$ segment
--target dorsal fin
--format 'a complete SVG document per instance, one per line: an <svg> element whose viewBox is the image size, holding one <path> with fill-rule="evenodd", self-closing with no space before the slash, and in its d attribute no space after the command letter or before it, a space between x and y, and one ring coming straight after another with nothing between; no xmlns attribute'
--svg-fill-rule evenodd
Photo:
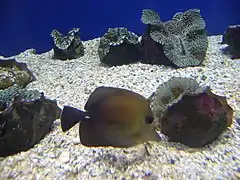
<svg viewBox="0 0 240 180"><path fill-rule="evenodd" d="M124 89L111 87L107 87L101 86L103 87L99 87L95 89L89 97L89 98L85 105L84 109L87 111L93 106L94 106L100 102L104 100L105 100L110 97L118 94L129 93L136 95L137 94L132 92L132 91Z"/></svg>

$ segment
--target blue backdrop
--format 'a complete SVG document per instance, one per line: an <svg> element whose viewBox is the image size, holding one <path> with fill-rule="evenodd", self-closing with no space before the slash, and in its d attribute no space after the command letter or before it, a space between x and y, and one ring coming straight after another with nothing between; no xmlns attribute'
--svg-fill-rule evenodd
<svg viewBox="0 0 240 180"><path fill-rule="evenodd" d="M56 28L63 33L67 33L72 27L79 27L81 31L81 39L86 40L92 39L103 35L108 27L114 27L125 26L130 30L139 33L143 32L145 26L141 22L140 20L142 9L149 8L158 12L163 21L171 19L176 12L183 11L190 8L199 8L207 24L207 29L209 34L222 34L229 24L240 24L240 0L199 0L194 2L194 0L143 0L141 1L121 0L50 0L0 0L0 55L7 56L14 55L29 48L35 48L38 53L44 52L52 48L52 40L50 34L52 29Z"/></svg>

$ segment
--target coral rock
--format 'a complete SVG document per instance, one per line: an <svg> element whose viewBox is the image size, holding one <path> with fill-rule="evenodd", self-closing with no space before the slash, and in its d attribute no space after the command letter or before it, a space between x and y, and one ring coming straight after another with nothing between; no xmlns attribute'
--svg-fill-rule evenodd
<svg viewBox="0 0 240 180"><path fill-rule="evenodd" d="M119 65L128 64L139 61L141 57L141 53L139 47L139 43L138 39L139 37L135 34L129 31L125 28L109 28L108 30L100 40L100 43L98 48L98 52L101 62L108 65L112 66Z"/></svg>
<svg viewBox="0 0 240 180"><path fill-rule="evenodd" d="M150 38L162 46L163 51L163 55L165 55L169 62L169 64L173 64L178 67L196 66L201 64L205 57L208 44L207 34L205 29L206 25L204 20L200 14L200 10L196 9L190 9L183 12L179 12L175 14L172 20L164 22L162 22L156 12L148 9L144 9L142 13L142 17L141 19L143 23L148 25L147 30L145 30L149 32L144 34L149 34L148 38ZM159 65L163 61L165 65L167 61L159 59Z"/></svg>
<svg viewBox="0 0 240 180"><path fill-rule="evenodd" d="M54 29L51 34L52 37L54 42L54 47L53 45L54 53L54 58L62 60L73 59L79 58L80 57L84 55L84 47L80 38L79 31L81 30L78 28L73 28L68 34L67 36L63 36L61 33Z"/></svg>
<svg viewBox="0 0 240 180"><path fill-rule="evenodd" d="M13 86L5 90L0 90L0 105L1 109L0 116L0 157L8 156L14 154L18 152L27 150L32 147L37 143L50 131L52 124L55 119L59 118L61 110L57 105L56 101L51 100L45 98L43 93L39 93L39 92L35 90L31 90L21 89L17 86Z"/></svg>
<svg viewBox="0 0 240 180"><path fill-rule="evenodd" d="M143 9L142 14L141 20L144 24L157 25L160 21L161 23L160 17L158 13L153 11L154 10L147 9Z"/></svg>
<svg viewBox="0 0 240 180"><path fill-rule="evenodd" d="M225 54L226 53L232 54L232 59L240 58L240 25L232 25L227 28L227 29L224 33L222 41L223 44L228 44L228 48L227 46L224 50Z"/></svg>
<svg viewBox="0 0 240 180"><path fill-rule="evenodd" d="M3 89L5 89L16 84L24 88L28 84L36 79L32 72L27 68L27 64L25 63L20 63L15 60L16 59L1 60L0 58L0 90Z"/></svg>
<svg viewBox="0 0 240 180"><path fill-rule="evenodd" d="M228 105L225 97L220 96L213 94L208 86L204 87L199 86L196 80L188 78L172 78L172 79L160 86L158 90L150 98L151 104L160 129L162 133L168 136L172 141L176 141L181 142L191 147L201 147L212 142L219 137L219 136L226 128L232 124L232 120L233 112L232 108Z"/></svg>
<svg viewBox="0 0 240 180"><path fill-rule="evenodd" d="M152 64L166 65L169 66L176 67L173 63L168 60L168 59L164 54L164 50L162 45L157 42L156 42L150 37L149 32L147 29L144 34L142 36L140 44L141 49L142 53L141 63Z"/></svg>

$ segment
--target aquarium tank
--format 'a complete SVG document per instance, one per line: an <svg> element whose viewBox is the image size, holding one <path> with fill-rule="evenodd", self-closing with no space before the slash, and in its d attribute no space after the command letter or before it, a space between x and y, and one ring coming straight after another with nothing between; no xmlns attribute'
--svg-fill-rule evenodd
<svg viewBox="0 0 240 180"><path fill-rule="evenodd" d="M10 179L63 180L67 179L90 180L113 180L187 180L198 179L209 180L240 179L240 23L240 0L203 0L199 1L187 0L148 0L142 1L118 0L66 0L0 0L0 180Z"/></svg>
<svg viewBox="0 0 240 180"><path fill-rule="evenodd" d="M102 36L108 28L121 27L125 27L138 34L142 33L144 29L144 25L140 20L142 9L152 9L160 14L161 20L165 21L170 20L175 13L183 11L187 9L197 8L201 10L201 13L206 22L208 34L211 35L223 34L228 25L240 23L240 3L236 0L215 0L209 1L205 0L199 1L184 0L180 1L171 0L167 1L148 0L144 1L133 2L125 0L119 1L99 1L95 0L83 1L72 0L66 1L60 1L54 0L50 1L44 0L40 1L32 0L16 1L18 0L2 0L0 6L1 10L0 13L1 30L0 37L1 41L0 46L0 55L5 56L9 56L14 55L29 48L33 48L40 53L49 50L52 45L52 41L49 35L54 28L65 34L72 28L81 28L81 40L90 40Z"/></svg>

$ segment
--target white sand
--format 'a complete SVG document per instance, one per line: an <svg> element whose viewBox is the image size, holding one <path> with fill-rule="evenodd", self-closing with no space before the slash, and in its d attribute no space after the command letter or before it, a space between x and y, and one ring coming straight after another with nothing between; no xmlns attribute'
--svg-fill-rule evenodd
<svg viewBox="0 0 240 180"><path fill-rule="evenodd" d="M90 93L97 87L103 85L126 88L139 93L147 97L163 82L174 76L189 77L196 77L199 82L210 85L214 93L227 97L228 102L235 111L234 116L233 125L225 132L213 144L201 149L191 151L184 145L177 143L171 143L164 140L159 143L148 143L131 148L126 149L110 148L91 148L85 147L79 143L78 125L66 133L61 132L59 119L54 124L54 128L41 142L32 149L4 159L0 163L0 179L22 179L26 180L35 179L59 179L169 179L207 179L240 179L240 127L236 122L236 117L240 119L240 60L232 60L227 56L221 53L220 48L225 46L218 44L221 40L221 36L213 36L209 38L209 46L206 59L201 67L191 67L177 70L169 67L154 65L148 65L140 63L109 68L101 65L97 54L97 50L99 39L83 42L86 48L85 56L78 59L66 61L54 60L51 59L53 51L38 55L32 54L29 50L16 56L17 61L22 62L26 62L38 80L28 85L28 88L34 89L38 89L44 92L47 97L58 100L60 106L65 105L70 105L82 109ZM208 77L203 81L200 79L204 76Z"/></svg>

